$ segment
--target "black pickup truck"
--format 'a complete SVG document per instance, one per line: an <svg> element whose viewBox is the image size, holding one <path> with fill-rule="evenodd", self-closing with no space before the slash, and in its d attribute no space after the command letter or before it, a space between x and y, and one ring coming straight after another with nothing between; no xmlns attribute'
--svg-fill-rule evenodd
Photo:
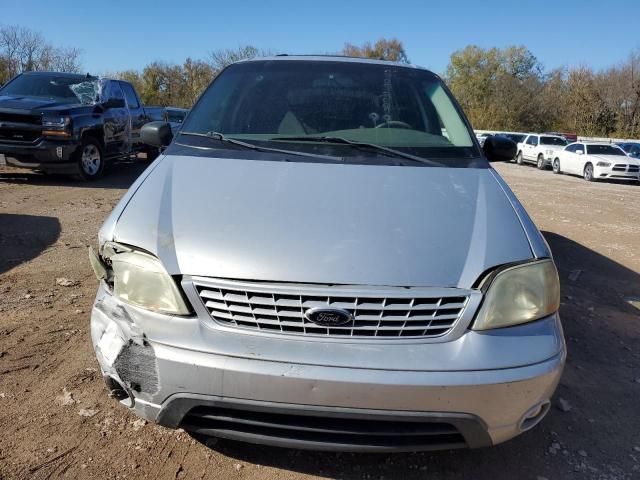
<svg viewBox="0 0 640 480"><path fill-rule="evenodd" d="M105 79L85 75L44 72L28 72L16 76L0 89L0 164L40 170L44 172L57 172L74 174L86 180L91 180L101 177L106 162L141 152L147 153L147 158L155 157L158 151L140 142L140 129L146 123L156 120L162 120L165 115L164 109L157 107L144 107L132 85L126 81Z"/></svg>

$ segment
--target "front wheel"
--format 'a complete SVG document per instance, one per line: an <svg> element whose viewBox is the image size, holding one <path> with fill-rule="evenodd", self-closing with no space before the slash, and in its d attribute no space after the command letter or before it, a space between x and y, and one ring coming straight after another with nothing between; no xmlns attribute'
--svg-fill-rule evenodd
<svg viewBox="0 0 640 480"><path fill-rule="evenodd" d="M517 153L516 159L516 163L519 165L523 165L523 156L521 151Z"/></svg>
<svg viewBox="0 0 640 480"><path fill-rule="evenodd" d="M104 157L102 148L100 144L95 138L88 137L83 140L81 146L78 151L78 163L79 177L83 180L90 181L95 180L101 177L104 171Z"/></svg>
<svg viewBox="0 0 640 480"><path fill-rule="evenodd" d="M553 161L552 165L553 173L558 174L562 173L561 171L560 164L560 160L557 158L556 157Z"/></svg>
<svg viewBox="0 0 640 480"><path fill-rule="evenodd" d="M585 180L589 182L593 182L594 180L594 176L593 165L589 163L585 166L583 174L584 181Z"/></svg>
<svg viewBox="0 0 640 480"><path fill-rule="evenodd" d="M539 154L537 158L537 160L536 165L538 169L543 170L545 169L545 163L543 154Z"/></svg>

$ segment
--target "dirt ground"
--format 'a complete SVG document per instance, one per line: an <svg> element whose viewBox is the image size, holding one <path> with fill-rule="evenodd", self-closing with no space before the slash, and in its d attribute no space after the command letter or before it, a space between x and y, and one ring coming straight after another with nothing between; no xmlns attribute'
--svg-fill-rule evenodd
<svg viewBox="0 0 640 480"><path fill-rule="evenodd" d="M303 452L224 442L206 447L185 434L143 422L107 396L90 343L89 314L97 283L87 262L86 245L94 244L102 221L145 166L144 161L118 165L100 182L89 184L0 167L0 439L0 479L92 478L206 479L383 478L566 479L640 479L640 310L632 305L634 297L640 300L640 184L588 184L581 179L509 164L496 165L551 243L563 283L561 312L569 350L568 363L548 417L532 431L502 445L488 449L388 455Z"/></svg>

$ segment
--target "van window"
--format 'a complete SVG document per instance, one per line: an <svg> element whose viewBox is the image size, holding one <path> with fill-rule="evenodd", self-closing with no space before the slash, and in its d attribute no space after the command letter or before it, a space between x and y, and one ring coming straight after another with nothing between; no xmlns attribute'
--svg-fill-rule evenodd
<svg viewBox="0 0 640 480"><path fill-rule="evenodd" d="M140 107L137 97L133 88L131 85L125 82L120 82L120 84L124 93L128 107L132 109L136 109Z"/></svg>

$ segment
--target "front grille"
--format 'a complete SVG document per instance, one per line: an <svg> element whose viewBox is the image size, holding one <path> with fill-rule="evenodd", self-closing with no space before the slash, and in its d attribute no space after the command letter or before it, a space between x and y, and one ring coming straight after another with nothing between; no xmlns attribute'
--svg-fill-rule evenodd
<svg viewBox="0 0 640 480"><path fill-rule="evenodd" d="M42 115L21 114L10 112L0 112L0 122L22 123L26 124L35 125L42 125Z"/></svg>
<svg viewBox="0 0 640 480"><path fill-rule="evenodd" d="M357 291L333 286L286 285L273 288L266 284L257 284L254 288L248 281L237 285L230 282L222 284L204 284L193 281L199 296L211 317L218 323L225 326L235 328L296 335L311 335L328 337L431 338L448 334L461 316L469 300L468 292L455 289L445 289L449 295L442 295L443 289L438 290L439 295L428 295L426 289L399 288L392 291L386 290L382 296L374 290ZM304 314L311 308L337 308L348 311L353 318L342 326L321 326L307 319Z"/></svg>
<svg viewBox="0 0 640 480"><path fill-rule="evenodd" d="M312 448L358 450L362 449L389 450L422 450L466 447L465 439L457 427L449 423L410 419L379 418L373 415L368 418L357 418L326 416L293 413L276 413L207 406L200 406L189 411L179 426L187 431L201 435L271 444Z"/></svg>
<svg viewBox="0 0 640 480"><path fill-rule="evenodd" d="M39 139L41 135L42 115L19 114L10 112L0 112L0 141L15 143L32 143Z"/></svg>
<svg viewBox="0 0 640 480"><path fill-rule="evenodd" d="M639 172L640 168L638 165L633 165L617 164L613 166L612 170L618 172L626 172L635 173Z"/></svg>

